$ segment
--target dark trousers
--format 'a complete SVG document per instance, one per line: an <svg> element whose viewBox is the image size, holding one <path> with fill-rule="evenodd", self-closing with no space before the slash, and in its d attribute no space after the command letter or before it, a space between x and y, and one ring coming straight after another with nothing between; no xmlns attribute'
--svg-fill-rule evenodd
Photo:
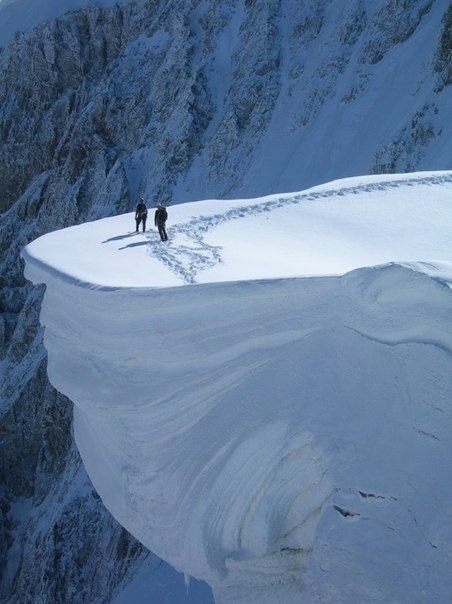
<svg viewBox="0 0 452 604"><path fill-rule="evenodd" d="M143 224L143 232L145 231L146 227L146 221L147 217L145 216L140 216L136 217L136 229L137 233L139 230L139 226L142 221Z"/></svg>
<svg viewBox="0 0 452 604"><path fill-rule="evenodd" d="M157 223L157 225L161 241L165 241L168 239L164 223Z"/></svg>

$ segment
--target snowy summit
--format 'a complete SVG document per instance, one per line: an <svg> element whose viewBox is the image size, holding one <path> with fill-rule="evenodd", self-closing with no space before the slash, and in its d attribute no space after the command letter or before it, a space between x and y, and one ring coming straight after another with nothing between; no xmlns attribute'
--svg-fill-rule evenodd
<svg viewBox="0 0 452 604"><path fill-rule="evenodd" d="M445 602L452 595L450 501L452 496L450 427L452 418L452 289L452 172L423 173L359 177L329 183L305 191L256 199L189 203L169 208L168 242L161 243L154 228L135 235L133 213L48 233L25 248L26 274L31 281L47 285L42 311L50 381L74 402L75 439L89 474L105 505L126 529L177 569L209 582L217 602Z"/></svg>
<svg viewBox="0 0 452 604"><path fill-rule="evenodd" d="M48 270L57 271L66 280L80 282L89 287L165 287L196 283L339 274L358 268L391 262L408 263L419 261L426 263L422 269L452 280L450 235L452 174L448 172L425 172L414 174L357 177L339 180L301 192L254 199L225 201L216 200L188 203L171 207L169 225L171 243L162 246L155 227L136 235L132 213L73 227L43 236L26 248L25 257L34 263L39 262Z"/></svg>

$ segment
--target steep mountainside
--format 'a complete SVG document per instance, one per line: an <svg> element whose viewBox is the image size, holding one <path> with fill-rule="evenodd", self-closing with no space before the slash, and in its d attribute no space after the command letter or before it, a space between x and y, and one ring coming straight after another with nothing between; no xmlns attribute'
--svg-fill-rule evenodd
<svg viewBox="0 0 452 604"><path fill-rule="evenodd" d="M288 0L210 0L136 1L105 8L85 7L16 37L0 53L0 212L1 289L0 294L1 478L0 556L4 570L0 595L11 600L79 601L107 599L132 563L146 555L113 521L91 490L71 440L70 404L50 387L45 376L46 357L38 317L43 290L26 284L18 254L23 246L44 232L132 209L140 193L150 199L177 202L208 196L245 196L297 189L331 178L362 173L448 168L451 164L451 10L448 0L309 0L299 3ZM101 569L93 561L106 560Z"/></svg>
<svg viewBox="0 0 452 604"><path fill-rule="evenodd" d="M4 46L9 43L14 36L19 32L28 32L36 26L40 24L56 18L71 10L79 9L87 5L94 6L106 6L115 4L115 0L32 0L0 0L0 45Z"/></svg>

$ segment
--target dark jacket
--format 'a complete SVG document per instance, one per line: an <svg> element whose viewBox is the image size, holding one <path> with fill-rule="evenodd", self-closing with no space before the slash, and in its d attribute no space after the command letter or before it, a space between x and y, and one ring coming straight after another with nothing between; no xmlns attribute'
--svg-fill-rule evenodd
<svg viewBox="0 0 452 604"><path fill-rule="evenodd" d="M142 202L140 202L136 207L135 217L136 219L144 217L147 217L147 209L146 205Z"/></svg>
<svg viewBox="0 0 452 604"><path fill-rule="evenodd" d="M168 216L166 209L163 207L159 207L155 212L155 216L154 221L156 226L160 224L161 225L165 224L166 221Z"/></svg>

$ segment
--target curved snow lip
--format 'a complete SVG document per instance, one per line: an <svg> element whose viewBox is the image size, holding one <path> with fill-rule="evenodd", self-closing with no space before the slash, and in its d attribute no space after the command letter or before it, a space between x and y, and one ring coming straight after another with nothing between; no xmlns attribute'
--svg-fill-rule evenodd
<svg viewBox="0 0 452 604"><path fill-rule="evenodd" d="M393 264L353 271L343 276L209 284L161 289L92 291L49 274L41 314L48 354L48 372L51 382L74 402L74 433L84 464L103 501L118 521L154 552L180 570L209 582L218 602L312 602L319 592L330 598L352 585L350 600L363 601L370 585L391 602L419 594L419 576L429 567L428 583L433 602L444 600L452 588L447 557L436 553L449 550L452 536L447 517L451 491L449 477L451 404L452 336L450 329L452 294L448 288L424 274ZM363 542L371 545L362 557ZM387 568L398 568L397 577Z"/></svg>
<svg viewBox="0 0 452 604"><path fill-rule="evenodd" d="M35 283L47 283L41 314L51 383L74 402L74 435L85 466L104 503L121 524L149 548L178 569L210 583L218 602L294 603L317 600L320 592L330 602L345 592L344 601L367 601L371 592L388 601L405 601L427 591L431 601L446 601L452 590L449 559L452 529L447 520L452 492L449 478L452 356L452 293L444 282L451 256L445 234L450 216L452 174L365 192L375 203L366 203L360 192L315 198L302 204L291 195L269 209L276 222L284 227L293 250L297 240L290 235L290 227L322 222L317 234L325 239L345 229L347 243L363 236L364 221L345 222L364 204L372 229L364 232L364 242L371 242L380 212L400 203L390 218L404 219L402 245L422 246L422 261L357 268L340 276L272 277L267 269L250 281L243 278L256 263L243 268L229 255L244 232L263 252L261 233L268 247L264 203L225 202L224 212L233 212L233 220L218 221L210 201L181 208L180 230L167 248L141 234L124 264L116 262L122 250L107 248L99 265L119 272L121 288L106 284L104 272L90 285L79 268L63 257L75 240L87 246L77 257L93 252L89 242L98 230L95 251L107 241L125 247L114 231L125 217L99 221L47 236L25 248L26 276ZM139 258L144 267L160 270L151 287L126 287L126 270ZM201 236L207 247L221 245L221 262L197 270L193 258L205 258L206 247L189 243L191 230L201 223ZM195 270L196 282L183 278L177 266ZM427 233L415 228L420 217L429 221ZM422 273L439 270L440 280ZM169 262L178 249L180 265ZM431 259L440 251L443 265ZM304 224L296 212L302 207Z"/></svg>
<svg viewBox="0 0 452 604"><path fill-rule="evenodd" d="M119 292L123 291L138 292L151 292L155 290L182 290L186 288L203 287L206 283L190 283L166 287L138 286L134 287L101 285L97 283L80 280L30 255L26 246L20 253L25 262L25 276L32 282L36 284L45 284L49 281L49 277L64 283L96 292ZM423 262L389 262L366 267L360 267L349 272L359 271L360 268L379 269L393 266L402 268L427 275L440 284L446 287L452 288L452 265L446 262L427 263ZM218 281L207 284L213 287L227 283L231 285L238 285L242 283L256 284L261 283L270 283L288 281L326 277L338 277L342 274L334 273L317 275L311 274L288 277L274 277L240 280Z"/></svg>
<svg viewBox="0 0 452 604"><path fill-rule="evenodd" d="M93 289L111 290L124 288L173 287L188 284L339 274L361 267L398 262L446 281L452 281L452 253L450 239L452 220L452 172L363 177L341 180L304 191L255 199L226 201L212 200L174 206L170 209L169 242L162 244L153 230L138 234L133 233L133 215L129 214L80 225L45 235L27 246L22 253L27 262L58 275L61 279Z"/></svg>
<svg viewBox="0 0 452 604"><path fill-rule="evenodd" d="M33 266L33 279L28 279L36 283L45 283L50 276L68 284L73 285L87 289L97 291L117 291L130 289L143 290L154 289L147 287L137 287L129 288L125 286L112 286L104 285L80 279L63 271L39 258L35 257L30 251L29 246L27 246L21 250L21 256L25 262L25 276L28 278L30 274L30 267Z"/></svg>

